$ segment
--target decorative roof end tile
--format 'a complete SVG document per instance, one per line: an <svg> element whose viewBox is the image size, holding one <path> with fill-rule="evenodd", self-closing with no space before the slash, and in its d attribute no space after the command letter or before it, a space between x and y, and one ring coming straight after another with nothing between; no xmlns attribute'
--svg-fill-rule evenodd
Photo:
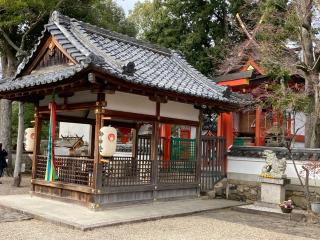
<svg viewBox="0 0 320 240"><path fill-rule="evenodd" d="M133 62L128 62L127 65L125 65L122 67L123 71L122 73L129 76L133 76L136 71L135 67L135 63Z"/></svg>

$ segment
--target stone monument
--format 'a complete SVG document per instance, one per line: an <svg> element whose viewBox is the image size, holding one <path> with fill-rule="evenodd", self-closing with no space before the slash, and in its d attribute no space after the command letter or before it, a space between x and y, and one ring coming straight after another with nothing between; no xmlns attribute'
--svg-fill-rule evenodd
<svg viewBox="0 0 320 240"><path fill-rule="evenodd" d="M287 163L285 158L278 159L275 153L271 150L266 150L263 152L263 156L266 160L266 164L263 166L260 177L261 187L261 202L266 204L277 205L285 201L285 185L289 183L289 181L286 176L285 172Z"/></svg>

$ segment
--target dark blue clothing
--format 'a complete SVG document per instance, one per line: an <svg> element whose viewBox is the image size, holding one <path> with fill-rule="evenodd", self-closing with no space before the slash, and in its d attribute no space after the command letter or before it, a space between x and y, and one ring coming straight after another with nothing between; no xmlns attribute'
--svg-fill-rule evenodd
<svg viewBox="0 0 320 240"><path fill-rule="evenodd" d="M6 156L8 155L6 151L5 150L1 150L0 153L0 177L2 176L3 172L4 169L7 168Z"/></svg>

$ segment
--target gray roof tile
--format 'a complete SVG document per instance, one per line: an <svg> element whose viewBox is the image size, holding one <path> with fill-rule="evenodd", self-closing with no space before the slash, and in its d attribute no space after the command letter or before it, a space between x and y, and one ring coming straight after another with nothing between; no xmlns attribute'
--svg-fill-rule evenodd
<svg viewBox="0 0 320 240"><path fill-rule="evenodd" d="M117 33L96 27L62 15L58 12L54 12L42 35L32 51L30 56L23 61L18 68L16 76L19 77L40 44L40 42L46 32L54 36L67 52L80 63L79 65L63 68L53 72L36 73L9 81L0 85L0 92L10 89L19 89L31 86L31 84L45 84L54 81L58 81L68 77L83 69L88 60L89 56L98 56L104 60L99 62L95 59L90 63L108 74L115 76L129 82L137 83L169 91L174 91L178 93L205 98L209 100L212 100L234 104L238 104L241 100L238 96L232 95L226 98L224 95L226 87L218 85L203 75L186 62L180 53L172 50L166 49ZM135 62L135 71L132 77L123 73L123 67L129 62Z"/></svg>

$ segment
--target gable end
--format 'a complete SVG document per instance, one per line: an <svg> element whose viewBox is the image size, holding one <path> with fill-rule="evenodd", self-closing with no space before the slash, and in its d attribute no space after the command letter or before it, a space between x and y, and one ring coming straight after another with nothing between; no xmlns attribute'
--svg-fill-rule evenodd
<svg viewBox="0 0 320 240"><path fill-rule="evenodd" d="M30 74L33 72L46 69L46 68L51 67L65 65L73 66L72 65L78 64L77 61L72 58L64 49L54 38L55 37L50 36L47 40L43 46L38 52L37 56L30 64L26 71L26 74Z"/></svg>

